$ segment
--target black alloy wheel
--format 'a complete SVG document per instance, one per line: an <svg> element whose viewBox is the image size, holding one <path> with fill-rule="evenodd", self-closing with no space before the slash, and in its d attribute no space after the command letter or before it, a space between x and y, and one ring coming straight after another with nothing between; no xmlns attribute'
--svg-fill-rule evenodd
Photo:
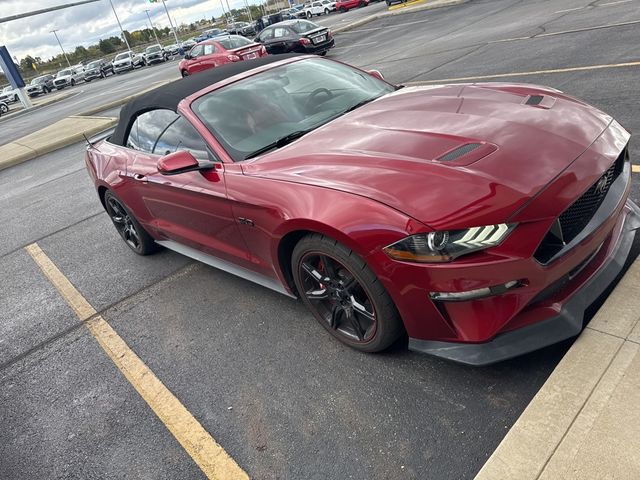
<svg viewBox="0 0 640 480"><path fill-rule="evenodd" d="M398 313L392 300L371 269L355 252L327 237L317 234L304 237L296 246L292 256L292 267L295 284L301 298L322 326L342 342L360 351L373 352L384 350L397 340L404 330Z"/></svg>
<svg viewBox="0 0 640 480"><path fill-rule="evenodd" d="M4 114L8 113L9 109L9 108L4 102L0 103L0 113Z"/></svg>
<svg viewBox="0 0 640 480"><path fill-rule="evenodd" d="M136 253L140 255L147 255L153 253L160 248L151 237L122 203L111 191L107 191L104 198L106 211L118 232L127 245Z"/></svg>
<svg viewBox="0 0 640 480"><path fill-rule="evenodd" d="M189 76L189 75L188 71L184 70L181 73L181 74L183 78Z"/></svg>

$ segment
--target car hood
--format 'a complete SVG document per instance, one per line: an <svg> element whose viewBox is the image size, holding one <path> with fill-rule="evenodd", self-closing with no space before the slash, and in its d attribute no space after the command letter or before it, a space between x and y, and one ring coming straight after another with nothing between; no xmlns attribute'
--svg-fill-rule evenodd
<svg viewBox="0 0 640 480"><path fill-rule="evenodd" d="M116 60L118 61L113 61L113 65L118 65L126 63L131 63L133 59L131 58L125 58L127 59Z"/></svg>
<svg viewBox="0 0 640 480"><path fill-rule="evenodd" d="M611 117L594 108L554 90L530 85L500 84L474 84L425 87L407 87L382 97L318 128L290 145L243 164L244 174L335 189L375 199L415 218L434 228L465 226L472 220L479 225L504 221L563 171L585 151L612 121Z"/></svg>
<svg viewBox="0 0 640 480"><path fill-rule="evenodd" d="M57 76L54 81L57 80L68 80L73 76L69 75L65 75L63 76Z"/></svg>

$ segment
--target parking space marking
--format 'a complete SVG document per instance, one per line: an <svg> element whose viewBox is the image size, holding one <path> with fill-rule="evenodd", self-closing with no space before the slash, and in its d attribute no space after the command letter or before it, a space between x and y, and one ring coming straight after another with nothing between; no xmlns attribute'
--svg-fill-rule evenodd
<svg viewBox="0 0 640 480"><path fill-rule="evenodd" d="M640 165L632 165L632 172L635 173L640 173Z"/></svg>
<svg viewBox="0 0 640 480"><path fill-rule="evenodd" d="M596 8L611 6L627 3L634 1L635 0L620 0L618 1L610 2L598 5L586 5L586 6L567 9L554 12L554 14L561 13L571 12L573 11L589 9Z"/></svg>
<svg viewBox="0 0 640 480"><path fill-rule="evenodd" d="M41 249L36 242L24 248L81 321L86 321L86 326L105 352L203 472L210 479L249 480L248 475L241 468L211 436L184 406L133 351L108 323L88 302Z"/></svg>
<svg viewBox="0 0 640 480"><path fill-rule="evenodd" d="M512 77L562 73L585 71L604 69L617 68L636 67L640 66L640 60L633 62L629 62L614 64L595 65L578 67L572 67L557 69L552 69L522 72L501 73L497 74L464 77L450 78L409 82L403 83L406 85L414 85L451 82L464 81L470 81L490 79Z"/></svg>
<svg viewBox="0 0 640 480"><path fill-rule="evenodd" d="M365 42L367 43L363 43L350 45L339 47L334 47L333 50L343 49L350 48L356 48L368 45L376 44L380 42Z"/></svg>

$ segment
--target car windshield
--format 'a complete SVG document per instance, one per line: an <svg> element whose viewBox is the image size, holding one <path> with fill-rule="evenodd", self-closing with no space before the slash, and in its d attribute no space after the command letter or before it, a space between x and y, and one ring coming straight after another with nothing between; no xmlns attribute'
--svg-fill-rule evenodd
<svg viewBox="0 0 640 480"><path fill-rule="evenodd" d="M231 35L231 36L217 40L225 49L229 50L246 46L252 44L253 42L249 40L244 37Z"/></svg>
<svg viewBox="0 0 640 480"><path fill-rule="evenodd" d="M157 52L161 50L161 47L159 46L149 46L151 47L147 47L146 52L149 53L153 53Z"/></svg>
<svg viewBox="0 0 640 480"><path fill-rule="evenodd" d="M4 93L10 92L14 89L12 88L14 87L9 86L5 87L2 91Z"/></svg>
<svg viewBox="0 0 640 480"><path fill-rule="evenodd" d="M69 70L64 70L59 72L58 71L57 77L69 76L71 75L71 71Z"/></svg>
<svg viewBox="0 0 640 480"><path fill-rule="evenodd" d="M320 26L316 24L309 21L304 20L300 20L289 25L292 30L297 33L301 34L320 28Z"/></svg>
<svg viewBox="0 0 640 480"><path fill-rule="evenodd" d="M241 161L282 146L291 140L340 116L357 107L395 90L393 86L357 69L333 61L314 58L294 62L262 72L204 95L193 103L194 112L223 145L234 161Z"/></svg>
<svg viewBox="0 0 640 480"><path fill-rule="evenodd" d="M37 85L46 81L47 77L43 76L42 77L38 77L33 79L30 83L32 85Z"/></svg>
<svg viewBox="0 0 640 480"><path fill-rule="evenodd" d="M122 53L116 56L115 59L116 60L129 59L131 54L128 52L125 53Z"/></svg>
<svg viewBox="0 0 640 480"><path fill-rule="evenodd" d="M88 69L99 68L101 63L100 61L97 61L89 63L87 67Z"/></svg>

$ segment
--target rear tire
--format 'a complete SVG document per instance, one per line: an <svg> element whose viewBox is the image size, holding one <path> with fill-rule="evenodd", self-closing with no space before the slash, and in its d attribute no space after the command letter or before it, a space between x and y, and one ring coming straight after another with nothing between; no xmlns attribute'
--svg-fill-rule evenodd
<svg viewBox="0 0 640 480"><path fill-rule="evenodd" d="M339 11L342 13L348 12L346 11L348 10L344 7L340 7Z"/></svg>
<svg viewBox="0 0 640 480"><path fill-rule="evenodd" d="M302 300L320 324L336 338L355 349L366 352L379 352L391 346L404 332L404 327L393 301L374 273L360 256L345 246L332 239L319 234L312 234L302 238L294 248L292 256L292 268L295 285Z"/></svg>
<svg viewBox="0 0 640 480"><path fill-rule="evenodd" d="M325 8L324 13L325 15L329 15L330 12L328 8Z"/></svg>
<svg viewBox="0 0 640 480"><path fill-rule="evenodd" d="M75 81L72 79L70 83L71 87L75 86Z"/></svg>
<svg viewBox="0 0 640 480"><path fill-rule="evenodd" d="M116 229L129 248L137 254L144 256L154 253L161 248L144 229L133 215L120 199L111 191L106 190L104 197L105 209Z"/></svg>
<svg viewBox="0 0 640 480"><path fill-rule="evenodd" d="M2 103L0 105L0 113L5 114L9 112L9 108L6 104Z"/></svg>
<svg viewBox="0 0 640 480"><path fill-rule="evenodd" d="M306 17L307 19L311 19L313 15L313 14L309 11L306 12Z"/></svg>

